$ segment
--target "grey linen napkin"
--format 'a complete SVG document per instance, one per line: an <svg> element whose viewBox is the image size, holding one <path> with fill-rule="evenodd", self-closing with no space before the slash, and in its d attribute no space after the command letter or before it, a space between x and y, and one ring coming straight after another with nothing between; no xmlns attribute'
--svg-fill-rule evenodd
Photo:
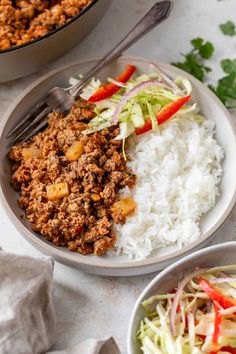
<svg viewBox="0 0 236 354"><path fill-rule="evenodd" d="M46 353L49 354L120 354L120 351L116 343L112 337L107 340L103 341L98 341L94 339L89 339L79 344L74 347L61 351L57 351Z"/></svg>
<svg viewBox="0 0 236 354"><path fill-rule="evenodd" d="M89 339L77 345L77 346L60 351L48 352L49 348L56 342L56 317L53 299L53 286L52 282L53 274L53 259L45 257L40 259L24 256L18 256L0 251L0 354L43 354L47 352L47 354L119 354L120 352L113 338L103 341L98 341L94 339Z"/></svg>

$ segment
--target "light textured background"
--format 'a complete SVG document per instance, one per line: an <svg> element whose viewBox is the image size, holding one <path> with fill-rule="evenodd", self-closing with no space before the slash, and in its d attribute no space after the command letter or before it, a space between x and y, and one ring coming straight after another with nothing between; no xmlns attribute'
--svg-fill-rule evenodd
<svg viewBox="0 0 236 354"><path fill-rule="evenodd" d="M77 343L89 337L104 338L112 335L117 339L123 354L126 353L126 337L128 322L135 300L139 294L154 275L126 278L112 278L92 276L56 263L54 272L56 305L58 316L58 336L55 348L60 349ZM236 21L236 0L176 0L174 9L170 19L154 30L130 49L127 53L168 62L175 61L181 58L179 52L185 53L190 48L189 41L196 36L200 36L213 42L216 49L214 57L210 63L213 70L208 79L212 82L223 74L219 67L219 59L229 57L236 57L236 38L222 36L217 25L229 19ZM121 38L152 5L156 1L148 0L114 0L103 19L92 33L78 46L65 56L47 67L41 72L21 80L6 84L0 86L0 111L2 116L15 99L32 81L51 69L58 67L71 61L101 56L117 41ZM4 250L20 254L26 254L40 256L40 253L25 241L9 222L2 209L0 209L0 224L1 232L0 245ZM212 241L216 243L236 239L236 210L235 208L228 220Z"/></svg>

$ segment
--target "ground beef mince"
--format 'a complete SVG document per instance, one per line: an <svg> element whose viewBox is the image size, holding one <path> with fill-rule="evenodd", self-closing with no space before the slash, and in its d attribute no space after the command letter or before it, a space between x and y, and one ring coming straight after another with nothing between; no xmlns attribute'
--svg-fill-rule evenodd
<svg viewBox="0 0 236 354"><path fill-rule="evenodd" d="M54 244L58 246L66 246L69 250L85 254L93 253L97 255L102 255L115 244L116 238L113 228L113 221L125 222L116 213L111 212L112 206L117 199L119 190L127 186L132 187L135 182L135 177L127 168L121 150L121 141L113 140L119 132L117 128L112 127L90 135L85 135L81 132L86 128L89 121L93 116L93 106L80 99L74 105L67 116L63 117L61 113L55 112L49 114L48 119L49 125L47 129L26 142L13 146L9 154L10 159L14 161L12 168L12 182L15 189L20 191L19 204L25 210L27 218L30 222L33 230L40 233Z"/></svg>
<svg viewBox="0 0 236 354"><path fill-rule="evenodd" d="M76 15L86 6L92 1L90 0L17 0L13 1L9 0L0 0L0 50L4 50L14 46L23 44L44 35L58 27L64 25L69 20Z"/></svg>

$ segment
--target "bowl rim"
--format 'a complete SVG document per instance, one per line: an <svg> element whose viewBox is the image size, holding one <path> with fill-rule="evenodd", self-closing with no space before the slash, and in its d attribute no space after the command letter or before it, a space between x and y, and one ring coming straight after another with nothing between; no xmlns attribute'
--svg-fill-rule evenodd
<svg viewBox="0 0 236 354"><path fill-rule="evenodd" d="M33 44L45 39L58 32L65 29L68 26L74 22L82 16L94 6L99 0L91 0L91 3L90 3L81 10L78 14L74 16L67 22L65 24L58 27L50 31L44 35L37 38L29 41L20 45L13 46L7 49L1 50L0 51L0 57L2 53L3 54L15 51L15 50L22 49Z"/></svg>
<svg viewBox="0 0 236 354"><path fill-rule="evenodd" d="M164 278L168 273L177 268L181 265L189 261L194 257L195 258L201 255L206 255L213 251L218 250L223 250L227 251L227 250L232 248L236 248L236 241L228 241L230 242L221 243L214 245L209 246L205 248L195 251L187 255L171 264L165 269L159 272L146 286L142 291L135 302L130 318L128 325L127 338L126 342L127 346L127 354L133 354L132 350L132 335L134 323L133 324L136 314L136 313L140 306L142 301L150 290L157 284L159 280Z"/></svg>
<svg viewBox="0 0 236 354"><path fill-rule="evenodd" d="M72 263L90 268L108 269L112 270L133 269L145 268L173 260L185 255L198 247L199 248L207 241L211 239L214 235L222 226L227 219L233 208L236 203L236 182L235 187L231 200L221 218L204 234L200 236L197 240L181 249L165 255L152 258L147 258L143 260L137 261L114 262L105 260L102 265L93 258L91 263L91 259L89 256L85 257L81 256L78 260L78 253L69 252L65 252L63 248L55 246L44 239L37 237L21 223L11 209L0 185L0 201L11 222L24 238L34 245L46 254L49 254L59 260L68 264ZM206 95L210 95L216 105L220 107L229 123L233 132L236 142L236 128L232 119L228 111L220 100L216 97L214 93L193 76L169 64L145 58L134 56L122 56L116 60L129 62L133 61L148 64L153 63L168 71L169 70L188 78L197 85L201 84L201 89L204 90ZM93 58L89 60L75 61L56 69L50 71L29 85L18 97L4 115L4 116L0 123L0 141L6 124L10 116L22 99L41 83L47 80L52 76L56 74L64 71L72 67L90 63L92 64L101 58Z"/></svg>

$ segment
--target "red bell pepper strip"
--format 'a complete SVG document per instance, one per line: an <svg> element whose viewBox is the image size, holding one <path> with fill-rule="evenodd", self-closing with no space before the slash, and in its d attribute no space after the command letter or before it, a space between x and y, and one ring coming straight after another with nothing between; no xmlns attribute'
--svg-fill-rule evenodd
<svg viewBox="0 0 236 354"><path fill-rule="evenodd" d="M227 347L223 347L219 350L230 353L231 354L236 354L236 348Z"/></svg>
<svg viewBox="0 0 236 354"><path fill-rule="evenodd" d="M120 89L120 86L118 86L112 83L108 83L108 84L102 86L87 100L91 103L94 103L105 99L112 96L114 94ZM122 83L126 83L130 78L136 69L137 68L133 65L127 65L125 69L115 80Z"/></svg>
<svg viewBox="0 0 236 354"><path fill-rule="evenodd" d="M161 124L170 118L182 108L191 98L190 94L189 96L185 96L178 99L168 104L164 107L157 113L156 118L157 121L159 125ZM152 129L152 124L151 120L147 119L143 127L138 128L137 127L135 131L137 136L138 135L142 134Z"/></svg>
<svg viewBox="0 0 236 354"><path fill-rule="evenodd" d="M236 348L227 347L223 347L219 349L220 350L210 352L210 354L218 354L220 351L227 352L230 354L236 354Z"/></svg>
<svg viewBox="0 0 236 354"><path fill-rule="evenodd" d="M236 305L236 300L229 298L225 296L218 290L213 286L206 280L203 278L201 278L199 282L199 285L203 291L207 294L209 298L216 302L224 309L226 309Z"/></svg>
<svg viewBox="0 0 236 354"><path fill-rule="evenodd" d="M222 320L222 316L220 312L221 307L219 305L216 301L213 301L213 304L215 312L214 328L213 339L213 345L218 346L220 332L221 328Z"/></svg>

